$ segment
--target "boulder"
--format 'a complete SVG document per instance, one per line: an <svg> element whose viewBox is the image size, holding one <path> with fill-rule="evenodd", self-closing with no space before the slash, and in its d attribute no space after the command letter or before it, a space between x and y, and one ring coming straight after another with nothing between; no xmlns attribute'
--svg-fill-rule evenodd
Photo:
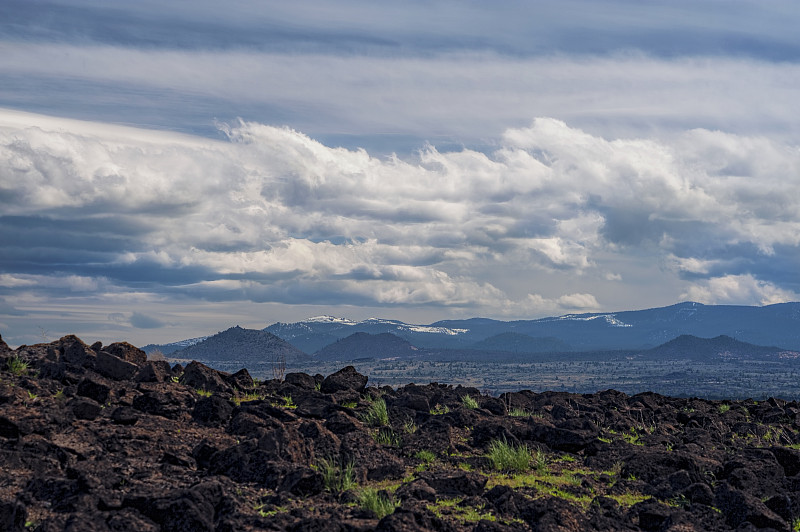
<svg viewBox="0 0 800 532"><path fill-rule="evenodd" d="M453 473L446 473L425 471L420 473L418 477L426 482L436 493L438 498L451 497L459 497L479 495L482 493L487 482L488 478L478 473L464 471Z"/></svg>
<svg viewBox="0 0 800 532"><path fill-rule="evenodd" d="M172 369L167 361L147 361L138 371L134 377L133 380L137 382L166 382L172 379Z"/></svg>
<svg viewBox="0 0 800 532"><path fill-rule="evenodd" d="M2 339L2 335L0 335L0 355L4 355L12 352L11 348L8 346L6 342Z"/></svg>
<svg viewBox="0 0 800 532"><path fill-rule="evenodd" d="M725 517L726 523L732 527L739 527L743 522L748 522L759 528L769 528L783 532L789 532L789 527L785 521L758 499L749 494L733 488L727 482L723 482L716 492L713 505L718 508Z"/></svg>
<svg viewBox="0 0 800 532"><path fill-rule="evenodd" d="M105 404L109 399L111 391L111 387L100 379L90 377L86 377L79 382L77 388L77 395L90 398L100 404Z"/></svg>
<svg viewBox="0 0 800 532"><path fill-rule="evenodd" d="M139 366L135 364L113 355L105 351L102 351L96 355L95 370L102 375L108 378L119 381L131 379L139 370Z"/></svg>
<svg viewBox="0 0 800 532"><path fill-rule="evenodd" d="M368 379L368 377L358 373L353 366L346 366L346 367L326 377L321 386L322 393L334 393L339 391L352 390L360 393L365 390Z"/></svg>
<svg viewBox="0 0 800 532"><path fill-rule="evenodd" d="M192 413L192 418L208 426L221 426L226 424L230 418L234 409L234 405L229 401L218 396L213 395L211 396L202 398L196 403Z"/></svg>
<svg viewBox="0 0 800 532"><path fill-rule="evenodd" d="M101 405L95 401L84 397L75 397L67 404L77 419L89 420L93 420L100 416L102 409Z"/></svg>
<svg viewBox="0 0 800 532"><path fill-rule="evenodd" d="M68 335L63 337L57 342L58 350L60 351L62 360L69 365L79 367L93 367L94 359L96 355L91 348L74 335Z"/></svg>
<svg viewBox="0 0 800 532"><path fill-rule="evenodd" d="M147 356L144 351L126 342L114 342L102 350L122 360L129 362L138 366L142 366L147 361Z"/></svg>
<svg viewBox="0 0 800 532"><path fill-rule="evenodd" d="M248 390L254 387L254 381L247 370L248 369L243 368L232 375L226 376L225 381L231 386L236 389L243 390Z"/></svg>
<svg viewBox="0 0 800 532"><path fill-rule="evenodd" d="M296 372L298 373L287 373L284 378L284 382L288 383L303 389L310 390L314 390L316 386L316 382L313 376L303 373Z"/></svg>
<svg viewBox="0 0 800 532"><path fill-rule="evenodd" d="M229 375L211 368L197 361L192 361L184 370L180 381L185 385L191 388L213 392L220 392L231 393L233 390L226 380Z"/></svg>

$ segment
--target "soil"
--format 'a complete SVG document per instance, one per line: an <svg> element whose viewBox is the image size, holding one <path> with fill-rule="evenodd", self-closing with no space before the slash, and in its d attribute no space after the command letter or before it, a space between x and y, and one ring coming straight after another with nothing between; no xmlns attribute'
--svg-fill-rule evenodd
<svg viewBox="0 0 800 532"><path fill-rule="evenodd" d="M665 530L798 530L800 523L800 404L781 400L716 401L667 397L651 393L630 396L611 390L593 394L523 391L491 397L473 388L436 384L375 388L350 365L328 376L292 373L264 382L254 381L245 369L231 375L194 362L181 366L146 359L144 352L126 343L88 345L71 335L54 342L11 350L0 340L0 531L253 531L257 530L344 531ZM493 449L517 460L504 464Z"/></svg>

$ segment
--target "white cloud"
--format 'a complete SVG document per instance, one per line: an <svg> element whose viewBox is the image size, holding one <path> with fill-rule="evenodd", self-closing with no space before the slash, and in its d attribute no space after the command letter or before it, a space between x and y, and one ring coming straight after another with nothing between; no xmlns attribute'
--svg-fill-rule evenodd
<svg viewBox="0 0 800 532"><path fill-rule="evenodd" d="M798 293L783 289L770 282L757 279L751 274L728 276L712 278L692 286L680 297L684 299L709 304L768 305L793 301L797 301L800 297Z"/></svg>
<svg viewBox="0 0 800 532"><path fill-rule="evenodd" d="M418 141L444 139L475 144L500 135L509 125L522 126L533 116L554 116L598 134L626 136L699 127L730 131L797 136L800 132L794 87L800 85L800 66L796 63L720 57L656 58L640 53L577 57L563 54L540 56L505 56L485 51L425 53L421 56L306 53L297 51L292 54L239 49L218 51L164 49L156 51L112 46L18 42L5 42L0 57L0 71L15 76L52 78L60 84L73 79L82 81L81 88L103 86L112 106L118 93L143 95L148 116L175 115L174 96L195 101L199 110L214 101L214 110L203 116L192 113L192 119L207 123L215 116L234 117L242 107L255 108L257 120L286 123L314 135L402 135L415 137ZM127 110L119 104L113 111L116 120L142 124L142 109ZM153 92L164 93L164 107L151 97ZM72 95L52 95L62 99Z"/></svg>
<svg viewBox="0 0 800 532"><path fill-rule="evenodd" d="M651 289L641 280L661 265L664 283L694 300L774 302L792 297L800 230L799 149L775 139L693 130L664 139L606 139L549 118L535 119L529 127L507 130L497 150L489 155L468 149L446 153L429 146L416 159L380 158L362 150L330 148L293 129L243 122L228 126L226 142L118 127L0 112L0 189L11 236L4 257L34 264L47 273L33 277L7 261L0 287L29 290L34 298L59 290L73 294L130 293L135 297L355 305L468 309L477 314L521 317L615 306L620 293ZM164 322L137 319L139 326L158 327Z"/></svg>

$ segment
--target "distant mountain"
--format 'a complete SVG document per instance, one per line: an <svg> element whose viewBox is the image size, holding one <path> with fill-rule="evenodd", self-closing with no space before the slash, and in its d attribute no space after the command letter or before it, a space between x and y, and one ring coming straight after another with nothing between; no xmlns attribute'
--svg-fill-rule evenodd
<svg viewBox="0 0 800 532"><path fill-rule="evenodd" d="M306 352L315 352L322 345L357 332L376 334L388 332L408 341L414 346L431 349L468 349L477 343L504 333L514 333L537 338L554 338L569 345L573 351L646 349L657 346L684 334L705 337L727 335L742 341L758 345L777 345L784 348L800 350L800 303L786 303L761 307L749 306L707 305L687 302L666 307L643 310L605 313L568 314L563 316L506 322L482 318L440 321L429 325L413 325L394 320L371 319L360 322L328 316L323 316L294 323L276 323L264 329L286 340Z"/></svg>
<svg viewBox="0 0 800 532"><path fill-rule="evenodd" d="M276 323L263 329L282 338L307 353L315 352L325 345L358 332L373 334L389 333L406 340L418 347L431 347L440 348L463 347L483 338L461 338L470 333L469 329L444 327L440 326L407 324L401 321L372 318L358 322L346 319L329 316L319 316L299 322L291 323Z"/></svg>
<svg viewBox="0 0 800 532"><path fill-rule="evenodd" d="M177 351L170 353L170 358L192 359L212 365L222 362L227 363L237 363L243 366L255 363L268 363L281 357L285 358L287 364L308 361L310 357L284 340L268 332L259 330L245 329L237 326L209 337L204 340Z"/></svg>
<svg viewBox="0 0 800 532"><path fill-rule="evenodd" d="M712 338L701 338L691 335L682 335L662 345L642 353L643 357L662 359L687 359L701 361L741 360L763 360L785 358L798 358L800 353L772 346L761 346L739 341L726 335L722 335Z"/></svg>
<svg viewBox="0 0 800 532"><path fill-rule="evenodd" d="M530 353L563 352L571 351L573 349L568 344L554 337L533 337L526 335L513 332L505 332L487 338L472 345L470 349L490 351L503 351L517 353Z"/></svg>
<svg viewBox="0 0 800 532"><path fill-rule="evenodd" d="M194 338L166 344L150 344L146 345L141 348L143 350L148 354L154 351L158 350L167 355L179 350L201 342L210 337L208 336L204 336L202 337Z"/></svg>
<svg viewBox="0 0 800 532"><path fill-rule="evenodd" d="M407 341L392 334L388 333L371 334L362 332L358 332L332 343L314 354L314 359L321 360L327 360L347 361L362 358L406 358L418 356L424 352Z"/></svg>
<svg viewBox="0 0 800 532"><path fill-rule="evenodd" d="M455 320L435 322L432 326L469 329L464 338L483 336L474 341L504 332L515 332L535 337L552 336L570 344L577 351L624 349L638 349L654 347L684 334L706 337L727 335L742 341L758 345L777 345L786 349L800 350L800 303L794 302L759 307L755 306L707 305L690 302L670 306L644 310L607 313L568 314L563 316L521 321L497 322L490 320Z"/></svg>
<svg viewBox="0 0 800 532"><path fill-rule="evenodd" d="M532 320L504 321L482 318L440 321L429 325L408 324L400 321L374 318L358 321L328 316L321 316L293 323L275 323L259 332L272 333L307 354L319 352L325 347L356 333L375 335L389 333L422 350L449 350L453 353L468 350L504 351L522 353L536 353L556 351L573 352L628 350L640 351L659 346L682 335L709 338L724 335L749 344L778 346L788 350L800 351L800 303L787 303L759 307L751 306L709 305L687 302L666 307L633 311L574 314ZM146 351L158 348L170 356L175 352L203 342L209 338L197 338L169 344L144 346ZM542 339L548 339L554 349L536 344ZM539 340L532 343L527 337Z"/></svg>

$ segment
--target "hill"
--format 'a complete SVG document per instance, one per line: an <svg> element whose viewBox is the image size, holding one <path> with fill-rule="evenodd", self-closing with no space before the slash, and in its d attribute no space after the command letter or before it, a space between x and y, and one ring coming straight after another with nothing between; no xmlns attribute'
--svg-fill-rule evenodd
<svg viewBox="0 0 800 532"><path fill-rule="evenodd" d="M328 360L347 361L365 358L405 358L418 356L423 352L405 340L389 333L372 334L359 332L337 341L316 352L314 358L320 360Z"/></svg>
<svg viewBox="0 0 800 532"><path fill-rule="evenodd" d="M691 335L681 335L681 336L643 353L644 356L662 359L688 359L700 361L741 360L759 360L777 359L783 354L793 353L774 346L761 346L739 341L726 335L722 335L712 338L702 338Z"/></svg>
<svg viewBox="0 0 800 532"><path fill-rule="evenodd" d="M220 363L233 364L250 367L259 363L264 363L284 358L287 364L294 364L309 360L309 356L282 339L270 333L259 330L246 329L236 326L207 338L202 341L171 353L170 358L198 360L210 365L216 365Z"/></svg>
<svg viewBox="0 0 800 532"><path fill-rule="evenodd" d="M163 355L168 355L176 351L183 349L201 342L210 337L208 336L203 336L201 337L193 338L165 344L150 344L146 345L141 348L145 353L149 354L155 351L160 351Z"/></svg>

